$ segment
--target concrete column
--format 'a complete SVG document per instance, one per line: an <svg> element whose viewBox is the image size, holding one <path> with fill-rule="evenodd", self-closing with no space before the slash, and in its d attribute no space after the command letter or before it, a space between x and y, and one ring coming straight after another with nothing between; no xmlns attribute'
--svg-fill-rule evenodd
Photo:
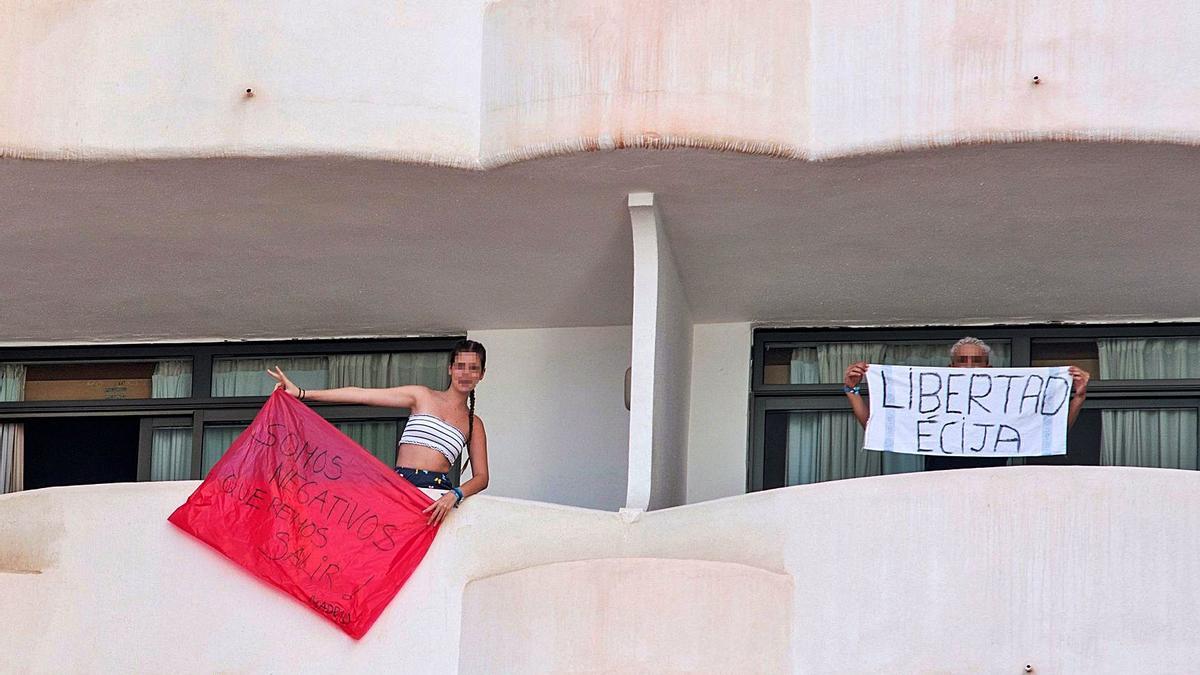
<svg viewBox="0 0 1200 675"><path fill-rule="evenodd" d="M631 379L628 481L626 508L634 511L684 504L686 499L686 467L691 365L692 326L686 295L652 193L631 193L628 198L634 245L634 265L632 371Z"/></svg>

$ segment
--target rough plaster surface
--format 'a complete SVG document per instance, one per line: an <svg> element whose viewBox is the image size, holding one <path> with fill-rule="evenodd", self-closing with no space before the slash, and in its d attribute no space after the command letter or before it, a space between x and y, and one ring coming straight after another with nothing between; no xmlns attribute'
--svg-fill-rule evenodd
<svg viewBox="0 0 1200 675"><path fill-rule="evenodd" d="M579 149L626 147L704 147L808 158L968 142L1048 139L1200 141L1195 116L1200 8L1187 0L1163 0L1149 8L1119 0L1007 0L987 3L808 0L613 0L602 2L563 0L349 0L336 5L288 3L195 3L182 0L67 0L53 3L9 2L0 7L6 38L0 51L0 153L21 157L60 158L340 155L478 167Z"/></svg>
<svg viewBox="0 0 1200 675"><path fill-rule="evenodd" d="M753 329L750 323L695 324L692 342L691 384L687 469L687 503L743 494L746 490L747 458L745 451L749 434L749 410Z"/></svg>
<svg viewBox="0 0 1200 675"><path fill-rule="evenodd" d="M623 518L621 514L478 496L453 514L420 567L367 637L356 643L293 600L263 585L164 521L196 482L69 487L0 496L0 523L17 514L30 528L0 528L0 552L44 545L28 529L50 530L56 554L37 575L0 572L0 596L17 620L0 626L0 652L15 671L293 672L455 672L461 662L464 592L471 581L558 563L619 558L691 560L738 564L793 577L788 662L795 672L1016 672L1031 663L1037 672L1191 673L1200 656L1193 629L1200 616L1200 473L1173 470L1065 467L1014 467L869 478L755 493ZM677 659L679 636L647 634L646 649ZM472 617L472 624L501 632L509 615L504 611ZM603 594L600 576L581 575L579 593ZM493 662L494 672L518 671L521 663ZM717 643L728 636L709 631L704 637Z"/></svg>
<svg viewBox="0 0 1200 675"><path fill-rule="evenodd" d="M68 0L0 4L0 157L128 162L0 162L0 282L5 302L0 344L445 334L471 329L629 324L633 256L620 201L631 190L658 193L694 321L814 325L1180 320L1200 317L1195 300L1178 289L1196 287L1196 150L1197 141L1200 5L1182 0L1142 5L1114 0L955 2L677 0L578 2L567 0L352 0L337 4ZM1084 147L1066 144L993 145L1034 139L1130 143ZM684 149L571 155L580 151L638 148ZM980 143L938 152L881 153Z"/></svg>
<svg viewBox="0 0 1200 675"><path fill-rule="evenodd" d="M470 331L467 338L482 342L488 350L488 368L478 392L476 412L487 426L490 479L488 494L615 511L625 503L627 476L629 415L624 405L624 374L630 363L630 326L591 328L567 328ZM545 475L562 476L577 474L590 476L586 490L574 481L545 480Z"/></svg>
<svg viewBox="0 0 1200 675"><path fill-rule="evenodd" d="M0 294L3 298L0 344L462 333L466 329L629 325L632 317L633 255L626 196L653 186L694 322L748 321L800 325L864 325L1064 321L1179 320L1200 317L1197 295L1180 290L1200 287L1197 169L1200 149L1168 145L1038 143L971 147L811 162L697 150L628 150L542 159L481 172L363 160L227 159L86 163L0 160Z"/></svg>
<svg viewBox="0 0 1200 675"><path fill-rule="evenodd" d="M738 564L696 560L624 558L561 562L472 581L464 589L460 673L666 672L671 673L787 673L793 579L789 576ZM668 652L660 648L665 642L674 645Z"/></svg>

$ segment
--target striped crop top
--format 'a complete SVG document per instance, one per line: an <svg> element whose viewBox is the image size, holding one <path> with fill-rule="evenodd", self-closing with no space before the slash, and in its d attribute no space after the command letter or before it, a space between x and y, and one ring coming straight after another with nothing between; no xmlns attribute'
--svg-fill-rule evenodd
<svg viewBox="0 0 1200 675"><path fill-rule="evenodd" d="M466 440L461 432L456 427L433 415L422 413L410 415L399 441L400 444L410 444L424 446L434 449L442 455L453 465L466 446Z"/></svg>

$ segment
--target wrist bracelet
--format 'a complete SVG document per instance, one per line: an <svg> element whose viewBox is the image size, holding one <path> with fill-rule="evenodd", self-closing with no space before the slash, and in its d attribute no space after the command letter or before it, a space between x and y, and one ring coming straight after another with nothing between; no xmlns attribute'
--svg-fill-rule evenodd
<svg viewBox="0 0 1200 675"><path fill-rule="evenodd" d="M464 496L462 491L459 487L455 487L451 490L456 496L456 502L453 508L457 508L459 504L463 500Z"/></svg>
<svg viewBox="0 0 1200 675"><path fill-rule="evenodd" d="M860 395L860 390L861 384L851 387L844 385L843 388L843 393L848 394Z"/></svg>
<svg viewBox="0 0 1200 675"><path fill-rule="evenodd" d="M298 400L299 400L303 401L305 397L305 390L302 388L298 388L298 397L297 395Z"/></svg>

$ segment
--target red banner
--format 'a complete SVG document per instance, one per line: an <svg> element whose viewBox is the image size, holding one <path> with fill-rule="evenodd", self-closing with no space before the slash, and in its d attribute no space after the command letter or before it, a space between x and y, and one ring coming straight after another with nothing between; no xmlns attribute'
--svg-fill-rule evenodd
<svg viewBox="0 0 1200 675"><path fill-rule="evenodd" d="M290 594L330 620L355 639L363 636L423 559L438 529L427 524L428 515L421 512L433 501L298 400L277 390L188 500L169 517L170 522L203 541L265 581Z"/></svg>

